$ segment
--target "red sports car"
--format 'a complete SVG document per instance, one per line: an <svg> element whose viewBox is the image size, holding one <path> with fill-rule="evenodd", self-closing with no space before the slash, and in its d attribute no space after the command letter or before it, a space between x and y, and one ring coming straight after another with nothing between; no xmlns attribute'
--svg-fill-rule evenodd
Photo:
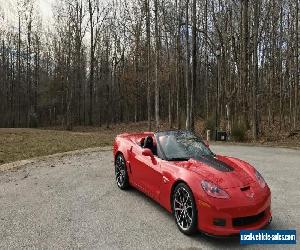
<svg viewBox="0 0 300 250"><path fill-rule="evenodd" d="M167 131L154 133L150 132L126 134L122 134L116 137L114 144L115 174L117 184L120 189L125 189L131 186L143 192L169 211L173 213L179 230L185 234L193 234L197 229L207 234L221 236L237 234L243 229L260 229L271 222L271 191L259 172L248 163L238 159L214 154L203 140L188 131Z"/></svg>

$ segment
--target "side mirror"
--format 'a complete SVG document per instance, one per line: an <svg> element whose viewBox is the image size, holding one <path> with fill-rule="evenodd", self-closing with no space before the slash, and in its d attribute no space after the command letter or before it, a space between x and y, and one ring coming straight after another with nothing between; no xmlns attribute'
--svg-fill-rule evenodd
<svg viewBox="0 0 300 250"><path fill-rule="evenodd" d="M209 147L209 142L206 140L202 141L204 142L205 146L209 148L210 146Z"/></svg>
<svg viewBox="0 0 300 250"><path fill-rule="evenodd" d="M142 155L145 156L153 157L153 152L148 148L144 148L142 151Z"/></svg>

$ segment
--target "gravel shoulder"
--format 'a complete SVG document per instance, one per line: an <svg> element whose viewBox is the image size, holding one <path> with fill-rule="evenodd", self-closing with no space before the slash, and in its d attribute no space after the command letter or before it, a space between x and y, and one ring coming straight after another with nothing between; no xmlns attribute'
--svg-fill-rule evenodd
<svg viewBox="0 0 300 250"><path fill-rule="evenodd" d="M40 159L26 163L20 168L0 172L0 249L39 248L64 249L68 248L99 249L152 249L156 248L201 249L241 248L238 238L217 239L206 237L199 233L192 237L185 236L179 232L171 215L153 201L134 189L125 192L118 189L114 181L113 160L111 151L96 150L86 151ZM269 228L276 229L295 229L299 232L299 225L300 217L298 211L300 206L299 197L300 186L299 181L300 152L296 150L277 148L236 146L232 145L213 145L212 149L217 153L238 157L247 161L256 166L263 175L271 187L272 195L273 222ZM283 246L263 246L272 249L282 249ZM245 246L246 249L261 248L261 246ZM292 248L294 246L284 246L284 248Z"/></svg>

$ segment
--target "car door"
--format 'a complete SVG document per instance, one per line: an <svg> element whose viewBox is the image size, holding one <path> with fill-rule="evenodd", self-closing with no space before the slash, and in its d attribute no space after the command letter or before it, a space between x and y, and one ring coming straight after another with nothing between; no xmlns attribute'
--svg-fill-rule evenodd
<svg viewBox="0 0 300 250"><path fill-rule="evenodd" d="M136 184L141 187L142 191L143 191L152 198L158 201L162 180L162 176L160 163L160 159L155 156L151 157L142 155L142 148L133 148L131 156L131 168L133 177Z"/></svg>

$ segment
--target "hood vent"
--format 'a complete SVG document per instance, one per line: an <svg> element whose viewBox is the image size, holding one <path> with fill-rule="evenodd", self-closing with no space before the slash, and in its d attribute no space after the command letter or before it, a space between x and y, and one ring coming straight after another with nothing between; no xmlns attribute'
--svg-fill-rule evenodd
<svg viewBox="0 0 300 250"><path fill-rule="evenodd" d="M222 172L232 172L234 169L232 167L225 163L213 157L207 156L203 156L196 159L199 161Z"/></svg>

